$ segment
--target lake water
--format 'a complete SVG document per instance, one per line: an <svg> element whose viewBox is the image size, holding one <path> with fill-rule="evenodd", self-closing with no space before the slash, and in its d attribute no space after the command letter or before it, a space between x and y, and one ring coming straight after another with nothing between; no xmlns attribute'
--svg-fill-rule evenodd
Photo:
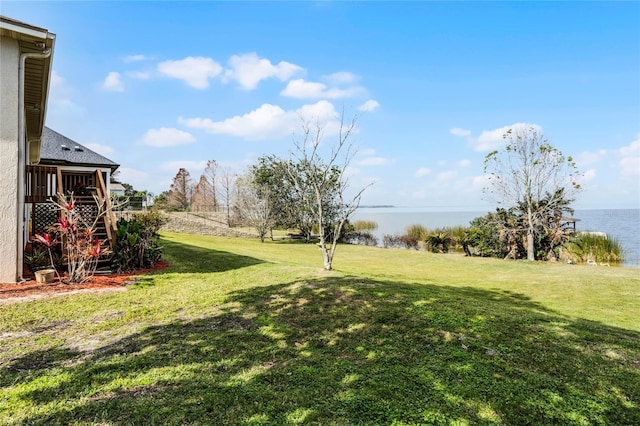
<svg viewBox="0 0 640 426"><path fill-rule="evenodd" d="M469 226L469 222L475 218L484 215L488 212L436 212L417 208L383 207L381 208L360 208L353 214L352 221L361 220L369 220L377 223L379 228L372 233L381 241L384 234L403 234L407 227L414 224L420 224L428 228L460 226ZM625 256L625 260L623 266L640 267L640 209L594 209L592 210L576 210L574 217L579 220L576 224L577 231L594 231L603 232L619 241L623 248Z"/></svg>

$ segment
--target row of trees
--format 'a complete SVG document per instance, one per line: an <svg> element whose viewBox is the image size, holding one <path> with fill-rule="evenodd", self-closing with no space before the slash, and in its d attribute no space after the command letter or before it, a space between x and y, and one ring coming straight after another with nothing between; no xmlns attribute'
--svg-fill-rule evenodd
<svg viewBox="0 0 640 426"><path fill-rule="evenodd" d="M369 184L349 195L349 180L345 173L355 152L348 142L355 128L355 118L349 122L341 121L337 134L337 140L327 153L324 144L325 128L321 123L311 124L305 121L302 125L302 135L296 143L290 158L284 159L273 156L262 156L242 174L237 174L226 168L221 170L215 160L209 161L198 183L194 185L188 171L182 167L174 177L170 190L156 198L155 204L157 208L198 211L226 211L228 224L239 223L254 227L263 241L276 228L297 229L308 242L314 233L322 252L324 269L331 270L338 239L348 219L358 206L362 194Z"/></svg>
<svg viewBox="0 0 640 426"><path fill-rule="evenodd" d="M348 196L349 181L345 173L354 153L348 141L355 128L355 120L340 125L336 143L328 150L323 144L324 126L303 123L301 136L296 142L291 156L285 159L274 156L262 156L243 173L238 174L227 168L221 169L215 160L210 160L198 182L194 185L187 169L179 169L169 190L156 198L156 207L179 210L193 210L226 211L228 224L234 222L255 227L262 241L276 228L297 229L308 242L315 233L323 255L323 266L330 270L338 239L349 217L358 206L366 186ZM485 158L485 169L489 182L484 191L501 206L494 212L475 220L465 241L466 247L474 247L476 253L510 258L555 259L558 248L571 236L564 215L574 213L570 206L580 188L575 161L550 145L537 127L511 129L504 134L504 149L491 152Z"/></svg>
<svg viewBox="0 0 640 426"><path fill-rule="evenodd" d="M181 167L173 179L169 191L162 192L155 198L154 205L159 209L182 211L188 210L193 211L227 211L227 220L231 225L231 213L236 190L237 173L228 167L222 167L214 160L209 160L197 184L194 183L188 170Z"/></svg>

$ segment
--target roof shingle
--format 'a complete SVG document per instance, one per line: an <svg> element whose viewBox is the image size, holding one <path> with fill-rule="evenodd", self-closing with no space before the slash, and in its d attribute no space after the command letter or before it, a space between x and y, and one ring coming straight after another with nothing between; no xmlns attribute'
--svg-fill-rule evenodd
<svg viewBox="0 0 640 426"><path fill-rule="evenodd" d="M97 153L83 145L64 136L45 126L43 133L40 164L65 165L79 165L83 166L110 167L113 173L120 165Z"/></svg>

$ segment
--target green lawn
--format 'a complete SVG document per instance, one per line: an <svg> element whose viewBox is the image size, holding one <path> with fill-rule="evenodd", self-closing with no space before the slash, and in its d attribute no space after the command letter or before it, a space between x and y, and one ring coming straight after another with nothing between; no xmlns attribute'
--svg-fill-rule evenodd
<svg viewBox="0 0 640 426"><path fill-rule="evenodd" d="M521 262L354 246L339 246L332 273L321 270L321 254L315 245L171 234L164 234L162 243L171 266L120 292L69 295L45 300L0 305L0 424L96 424L100 425L163 424L259 425L308 424L336 425L369 424L635 425L640 423L640 270Z"/></svg>

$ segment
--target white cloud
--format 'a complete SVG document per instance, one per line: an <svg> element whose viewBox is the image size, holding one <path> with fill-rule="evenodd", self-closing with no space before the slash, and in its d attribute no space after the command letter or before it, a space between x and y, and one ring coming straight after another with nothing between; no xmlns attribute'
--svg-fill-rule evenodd
<svg viewBox="0 0 640 426"><path fill-rule="evenodd" d="M140 141L141 144L157 147L165 147L181 145L195 142L195 138L189 133L178 129L161 127L160 129L149 129Z"/></svg>
<svg viewBox="0 0 640 426"><path fill-rule="evenodd" d="M364 158L355 162L356 165L363 166L377 166L389 164L392 161L383 157L367 157L369 158Z"/></svg>
<svg viewBox="0 0 640 426"><path fill-rule="evenodd" d="M97 143L86 143L85 146L97 153L107 157L114 152L114 149L110 146Z"/></svg>
<svg viewBox="0 0 640 426"><path fill-rule="evenodd" d="M121 79L120 73L116 72L110 72L105 79L102 86L104 90L109 91L124 92L124 85Z"/></svg>
<svg viewBox="0 0 640 426"><path fill-rule="evenodd" d="M127 75L132 78L142 80L148 80L151 76L148 72L136 71L131 71L133 72L128 72Z"/></svg>
<svg viewBox="0 0 640 426"><path fill-rule="evenodd" d="M132 185L134 188L139 189L149 188L152 179L150 175L146 172L122 166L118 168L119 175L117 179L121 182L124 182Z"/></svg>
<svg viewBox="0 0 640 426"><path fill-rule="evenodd" d="M462 168L466 168L470 166L471 165L471 161L467 159L464 159L457 162L458 167Z"/></svg>
<svg viewBox="0 0 640 426"><path fill-rule="evenodd" d="M361 111L367 112L371 112L378 108L380 105L377 101L373 100L369 100L364 103L358 107L358 110Z"/></svg>
<svg viewBox="0 0 640 426"><path fill-rule="evenodd" d="M504 145L504 136L509 129L513 130L533 128L541 132L541 127L535 124L521 123L514 123L514 124L496 129L493 130L483 131L478 138L469 140L476 151L488 151L499 148Z"/></svg>
<svg viewBox="0 0 640 426"><path fill-rule="evenodd" d="M325 84L317 82L310 82L303 79L289 80L289 82L284 90L280 94L284 96L300 99L317 99L321 98L328 99L333 99L353 97L365 92L363 88L359 87L353 87L345 89L335 88L329 88Z"/></svg>
<svg viewBox="0 0 640 426"><path fill-rule="evenodd" d="M276 78L284 82L297 73L303 71L303 67L284 61L280 62L274 66L268 59L257 57L259 56L254 52L241 55L233 55L229 60L230 69L226 70L224 76L226 80L230 79L235 80L244 88L248 90L255 89L260 81L269 78Z"/></svg>
<svg viewBox="0 0 640 426"><path fill-rule="evenodd" d="M177 122L190 128L201 129L214 134L224 134L241 137L250 140L262 140L287 136L300 129L301 121L317 122L326 124L324 128L325 134L335 134L339 125L337 119L339 115L332 104L327 101L320 101L314 104L304 105L299 109L286 111L277 105L265 104L247 114L235 116L221 121L214 121L208 118L193 118L187 119L180 117Z"/></svg>
<svg viewBox="0 0 640 426"><path fill-rule="evenodd" d="M141 54L136 54L132 55L124 56L123 61L127 63L134 62L142 61L150 59L145 55Z"/></svg>
<svg viewBox="0 0 640 426"><path fill-rule="evenodd" d="M352 73L348 72L337 72L332 74L324 76L323 79L329 83L338 85L341 84L350 84L354 83L358 80L358 76Z"/></svg>
<svg viewBox="0 0 640 426"><path fill-rule="evenodd" d="M450 134L454 135L459 136L467 137L471 135L471 131L465 129L459 128L453 128L449 130Z"/></svg>
<svg viewBox="0 0 640 426"><path fill-rule="evenodd" d="M220 65L211 58L201 57L188 57L184 59L175 61L171 60L165 61L158 64L158 71L167 76L185 81L190 86L199 89L204 89L209 87L209 79L217 77L222 73L223 69Z"/></svg>
<svg viewBox="0 0 640 426"><path fill-rule="evenodd" d="M428 175L431 174L431 169L424 167L422 167L417 170L415 174L416 177L423 177Z"/></svg>
<svg viewBox="0 0 640 426"><path fill-rule="evenodd" d="M187 170L193 180L197 179L205 168L207 164L207 160L198 161L182 160L171 161L165 162L160 165L161 169L167 171L172 171L176 173L181 167Z"/></svg>
<svg viewBox="0 0 640 426"><path fill-rule="evenodd" d="M639 138L634 141L628 146L620 148L618 151L621 156L620 163L620 175L624 178L632 178L637 179L640 175L640 134Z"/></svg>
<svg viewBox="0 0 640 426"><path fill-rule="evenodd" d="M437 174L436 179L441 182L444 182L451 181L457 176L457 172L452 170L453 171L448 171L442 172Z"/></svg>
<svg viewBox="0 0 640 426"><path fill-rule="evenodd" d="M374 149L359 149L357 153L360 156L373 156L376 154L376 150Z"/></svg>
<svg viewBox="0 0 640 426"><path fill-rule="evenodd" d="M62 76L61 76L54 70L51 75L51 85L49 98L50 106L47 111L49 118L53 115L64 116L71 115L76 116L81 115L85 110L71 100L73 90Z"/></svg>
<svg viewBox="0 0 640 426"><path fill-rule="evenodd" d="M607 155L607 150L602 149L595 152L584 152L575 157L576 164L580 167L584 167L598 163L602 159Z"/></svg>
<svg viewBox="0 0 640 426"><path fill-rule="evenodd" d="M480 176L475 176L471 178L471 188L475 190L481 190L486 187L490 184L489 175L482 175Z"/></svg>
<svg viewBox="0 0 640 426"><path fill-rule="evenodd" d="M596 170L594 169L590 169L585 172L581 176L576 179L576 182L584 186L585 184L590 182L594 180L596 176Z"/></svg>

